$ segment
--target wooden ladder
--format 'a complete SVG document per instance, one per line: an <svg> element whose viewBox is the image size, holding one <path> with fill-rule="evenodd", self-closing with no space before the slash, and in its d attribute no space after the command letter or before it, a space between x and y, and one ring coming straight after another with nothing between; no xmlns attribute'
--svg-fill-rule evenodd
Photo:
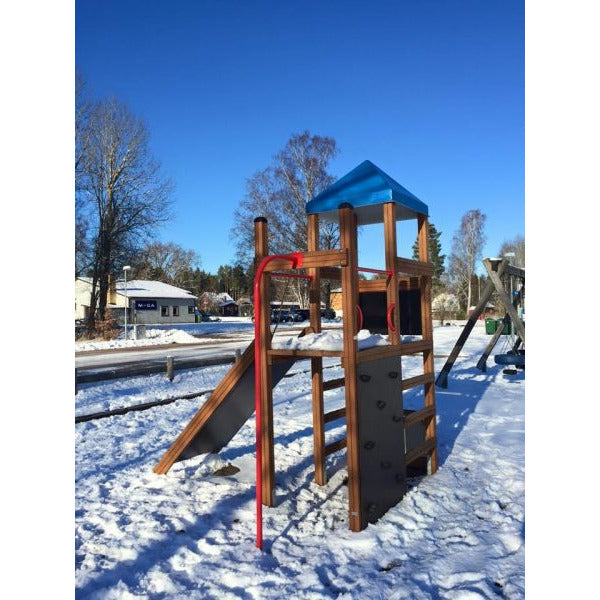
<svg viewBox="0 0 600 600"><path fill-rule="evenodd" d="M429 474L435 473L438 467L437 448L436 421L435 382L433 346L433 332L431 304L432 275L424 274L419 277L421 293L421 320L423 341L429 341L428 346L422 350L423 360L423 374L402 380L402 391L421 385L424 385L424 407L407 415L405 419L405 430L420 421L426 428L425 442L419 446L407 452L405 460L407 466L422 457L427 456L427 470ZM428 262L428 220L426 216L418 215L418 238L419 258L420 262Z"/></svg>

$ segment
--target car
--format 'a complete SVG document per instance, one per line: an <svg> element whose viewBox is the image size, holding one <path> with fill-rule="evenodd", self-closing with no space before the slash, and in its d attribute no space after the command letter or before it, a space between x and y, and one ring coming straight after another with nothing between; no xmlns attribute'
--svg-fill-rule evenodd
<svg viewBox="0 0 600 600"><path fill-rule="evenodd" d="M321 310L321 318L324 319L330 319L332 320L336 318L336 313L334 312L336 311L331 308L326 308Z"/></svg>
<svg viewBox="0 0 600 600"><path fill-rule="evenodd" d="M198 310L198 320L202 322L220 322L222 318L212 316L202 310Z"/></svg>
<svg viewBox="0 0 600 600"><path fill-rule="evenodd" d="M291 321L296 322L301 322L305 321L309 319L309 310L305 309L297 309L290 311L289 315Z"/></svg>

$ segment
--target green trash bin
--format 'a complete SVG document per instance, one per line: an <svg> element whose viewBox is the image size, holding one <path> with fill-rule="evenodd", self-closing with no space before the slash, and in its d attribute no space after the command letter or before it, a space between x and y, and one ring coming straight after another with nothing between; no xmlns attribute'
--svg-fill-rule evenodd
<svg viewBox="0 0 600 600"><path fill-rule="evenodd" d="M511 332L511 322L504 324L504 329L503 327L502 335L509 335ZM501 327L503 323L503 319L497 319L496 322L496 330L500 327Z"/></svg>
<svg viewBox="0 0 600 600"><path fill-rule="evenodd" d="M485 321L485 331L487 335L492 335L495 333L497 326L497 320L492 318L486 318Z"/></svg>

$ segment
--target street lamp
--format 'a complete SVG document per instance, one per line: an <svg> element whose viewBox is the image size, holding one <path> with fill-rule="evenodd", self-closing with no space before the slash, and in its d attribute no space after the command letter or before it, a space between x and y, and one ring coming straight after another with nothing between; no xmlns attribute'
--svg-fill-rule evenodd
<svg viewBox="0 0 600 600"><path fill-rule="evenodd" d="M124 324L125 326L125 340L129 339L128 338L127 329L127 316L129 305L127 295L127 272L132 268L129 266L124 266L123 269L124 274L125 296L126 301L125 314Z"/></svg>

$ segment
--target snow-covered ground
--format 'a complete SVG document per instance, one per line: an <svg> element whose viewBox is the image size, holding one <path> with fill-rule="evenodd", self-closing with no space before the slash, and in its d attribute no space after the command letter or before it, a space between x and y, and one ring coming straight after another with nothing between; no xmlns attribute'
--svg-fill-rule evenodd
<svg viewBox="0 0 600 600"><path fill-rule="evenodd" d="M489 338L482 327L476 327L452 370L448 390L437 390L440 469L435 476L416 480L402 502L363 532L351 533L347 528L347 489L344 450L328 458L329 483L321 488L313 482L310 376L302 373L285 379L274 389L277 487L277 507L264 510L266 553L254 548L254 420L250 420L218 456L203 456L175 465L166 476L155 475L151 469L205 399L181 400L167 406L76 425L76 585L78 598L417 598L522 598L524 594L524 375L505 376L490 358L485 375L474 366ZM227 366L177 373L172 385L159 376L116 381L86 388L76 396L77 412L169 396L214 386ZM439 327L434 332L437 371L460 333L460 327ZM326 411L343 406L343 388L326 392ZM402 358L405 377L421 372L420 356ZM327 442L343 436L344 426L336 422L328 424ZM216 476L213 471L230 463L240 469L234 476ZM414 408L423 400L420 392L405 393L405 406ZM326 379L343 376L340 366L325 370ZM308 361L295 363L296 372L308 368ZM335 365L340 359L326 359L325 365Z"/></svg>
<svg viewBox="0 0 600 600"><path fill-rule="evenodd" d="M83 340L75 342L75 352L81 352L96 350L108 350L112 349L141 347L166 344L177 344L206 343L218 341L218 338L210 338L209 335L228 333L234 334L242 332L252 334L255 326L250 317L223 317L221 321L185 324L163 325L151 325L147 326L145 337L136 340L132 339L133 334L131 326L129 330L129 339L125 340L123 332L113 340ZM276 326L279 331L308 326L309 321L301 322L280 323ZM341 327L340 321L322 319L322 324L327 327ZM272 325L273 330L276 325Z"/></svg>

